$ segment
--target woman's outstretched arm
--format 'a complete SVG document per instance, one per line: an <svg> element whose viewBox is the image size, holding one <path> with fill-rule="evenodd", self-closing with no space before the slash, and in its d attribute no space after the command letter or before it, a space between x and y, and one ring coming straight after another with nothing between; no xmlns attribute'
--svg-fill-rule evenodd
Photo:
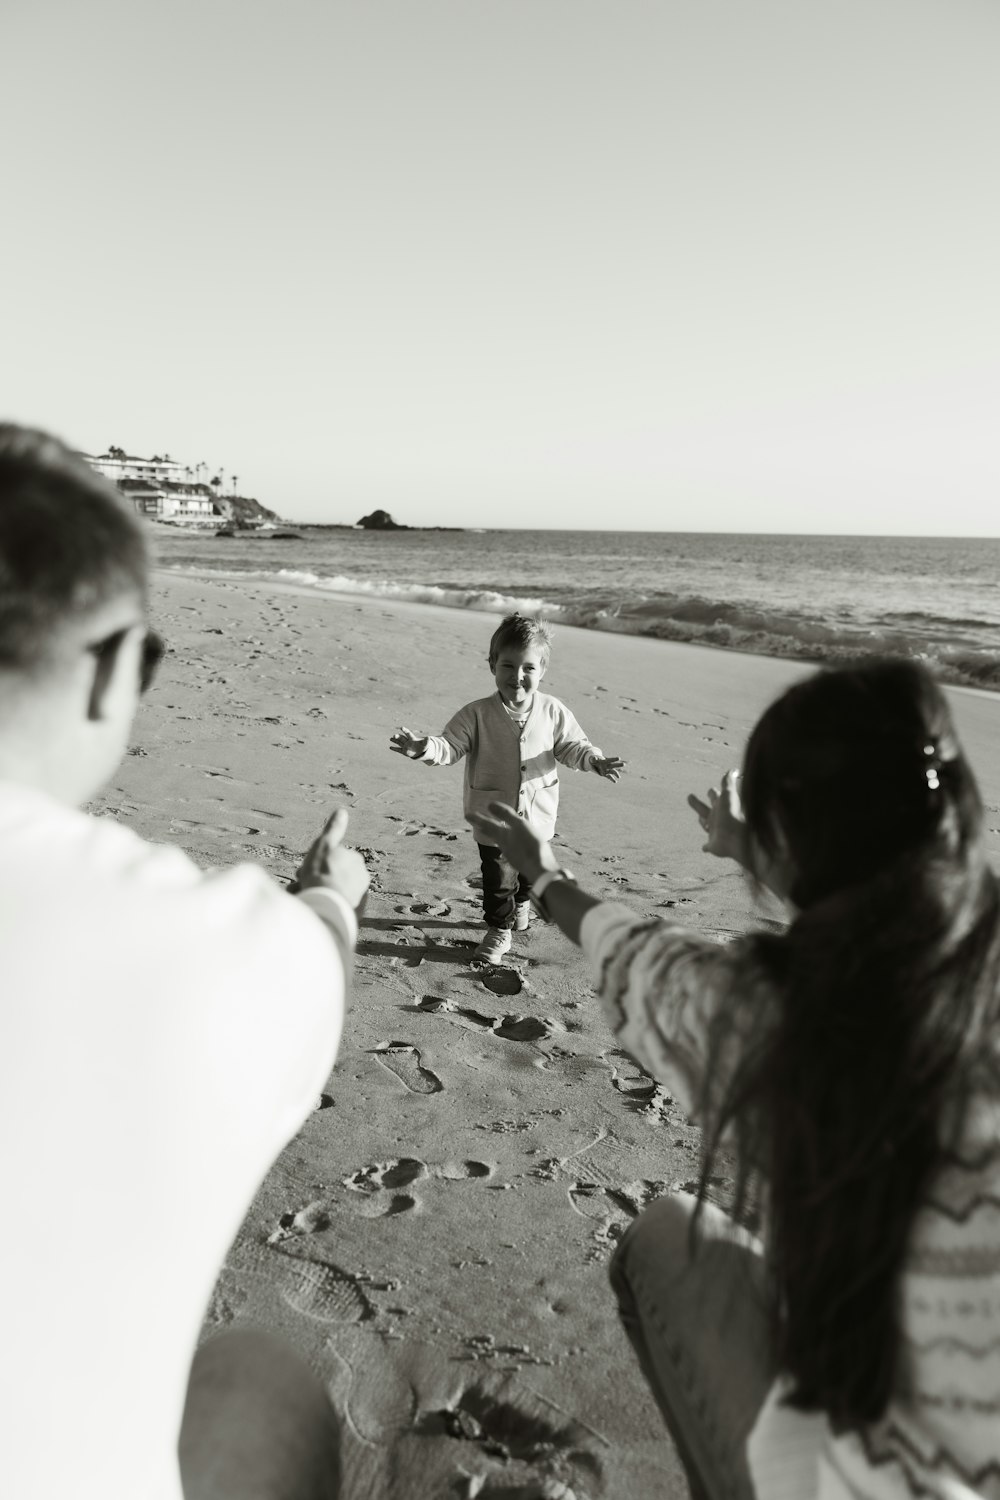
<svg viewBox="0 0 1000 1500"><path fill-rule="evenodd" d="M550 843L542 839L521 819L513 808L504 803L490 803L489 813L477 817L477 830L482 830L484 843L487 839L500 848L507 859L534 884L545 871L558 871L560 866ZM588 910L599 903L599 899L589 895L572 880L556 880L545 891L545 908L551 919L571 941L579 945L581 923Z"/></svg>
<svg viewBox="0 0 1000 1500"><path fill-rule="evenodd" d="M707 792L708 802L703 802L692 793L686 800L695 813L706 836L703 851L716 857L732 859L788 906L792 906L789 893L794 877L789 859L779 852L771 857L753 839L745 822L738 783L741 773L735 769L724 774L719 790L712 788Z"/></svg>

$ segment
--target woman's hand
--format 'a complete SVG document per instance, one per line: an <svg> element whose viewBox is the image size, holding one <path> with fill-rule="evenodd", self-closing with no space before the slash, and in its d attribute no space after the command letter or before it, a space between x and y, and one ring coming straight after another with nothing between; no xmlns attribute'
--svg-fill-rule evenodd
<svg viewBox="0 0 1000 1500"><path fill-rule="evenodd" d="M406 726L401 726L390 738L390 749L409 758L417 759L421 758L427 748L427 737L415 735Z"/></svg>
<svg viewBox="0 0 1000 1500"><path fill-rule="evenodd" d="M538 836L511 806L493 801L485 813L476 814L475 829L477 841L498 847L509 862L532 883L546 870L556 870L560 867L549 843Z"/></svg>
<svg viewBox="0 0 1000 1500"><path fill-rule="evenodd" d="M749 839L737 784L740 774L737 769L725 773L719 791L713 788L708 791L708 804L704 803L693 794L688 795L687 801L698 817L701 826L707 836L703 851L721 858L732 858L745 868L749 868Z"/></svg>

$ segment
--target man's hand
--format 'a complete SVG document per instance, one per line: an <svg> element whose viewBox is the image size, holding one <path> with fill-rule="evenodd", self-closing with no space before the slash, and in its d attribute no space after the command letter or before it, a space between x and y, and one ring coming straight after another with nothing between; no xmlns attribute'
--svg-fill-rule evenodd
<svg viewBox="0 0 1000 1500"><path fill-rule="evenodd" d="M335 892L345 899L357 914L361 911L370 881L370 877L361 854L343 845L348 823L348 815L345 809L338 809L331 817L322 831L305 855L293 881L288 888L292 894L314 887L324 887Z"/></svg>
<svg viewBox="0 0 1000 1500"><path fill-rule="evenodd" d="M710 789L707 794L709 800L707 805L691 793L687 799L689 806L694 810L707 837L703 851L721 858L732 858L745 867L749 867L749 840L737 784L740 773L735 769L724 774L720 790Z"/></svg>
<svg viewBox="0 0 1000 1500"><path fill-rule="evenodd" d="M511 806L498 802L489 804L488 812L476 815L475 826L477 841L499 847L509 862L533 883L544 870L554 870L560 867L549 843L541 839L516 812Z"/></svg>
<svg viewBox="0 0 1000 1500"><path fill-rule="evenodd" d="M623 773L627 770L627 765L622 759L616 756L609 756L604 758L594 757L592 763L593 769L602 777L610 780L614 783L618 781Z"/></svg>
<svg viewBox="0 0 1000 1500"><path fill-rule="evenodd" d="M415 760L421 758L427 748L427 736L418 736L402 725L390 738L390 749Z"/></svg>

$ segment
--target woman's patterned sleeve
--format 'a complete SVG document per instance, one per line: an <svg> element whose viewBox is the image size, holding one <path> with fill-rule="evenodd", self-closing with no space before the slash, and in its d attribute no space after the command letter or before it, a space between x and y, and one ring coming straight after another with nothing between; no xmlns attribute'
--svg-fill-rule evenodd
<svg viewBox="0 0 1000 1500"><path fill-rule="evenodd" d="M620 1042L646 1072L662 1083L690 1116L696 1116L722 1096L745 1039L751 1017L742 1001L754 999L746 939L723 945L657 918L646 919L618 904L603 903L588 910L581 931L581 943L588 958L605 1017ZM712 1023L724 1005L732 1018L717 1041L712 1078L706 1077Z"/></svg>

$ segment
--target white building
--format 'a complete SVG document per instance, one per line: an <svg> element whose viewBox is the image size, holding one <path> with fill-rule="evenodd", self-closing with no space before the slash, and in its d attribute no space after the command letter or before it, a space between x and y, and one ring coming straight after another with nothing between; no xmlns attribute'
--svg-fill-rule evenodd
<svg viewBox="0 0 1000 1500"><path fill-rule="evenodd" d="M96 456L81 454L95 469L113 481L126 478L141 478L151 480L167 479L179 482L184 478L185 466L167 456L146 458L127 454L121 449L112 447L105 453Z"/></svg>
<svg viewBox="0 0 1000 1500"><path fill-rule="evenodd" d="M209 485L190 481L191 468L166 456L153 455L150 459L127 454L121 449L113 447L101 455L80 454L94 469L113 482L139 513L150 518L213 524L227 511Z"/></svg>

